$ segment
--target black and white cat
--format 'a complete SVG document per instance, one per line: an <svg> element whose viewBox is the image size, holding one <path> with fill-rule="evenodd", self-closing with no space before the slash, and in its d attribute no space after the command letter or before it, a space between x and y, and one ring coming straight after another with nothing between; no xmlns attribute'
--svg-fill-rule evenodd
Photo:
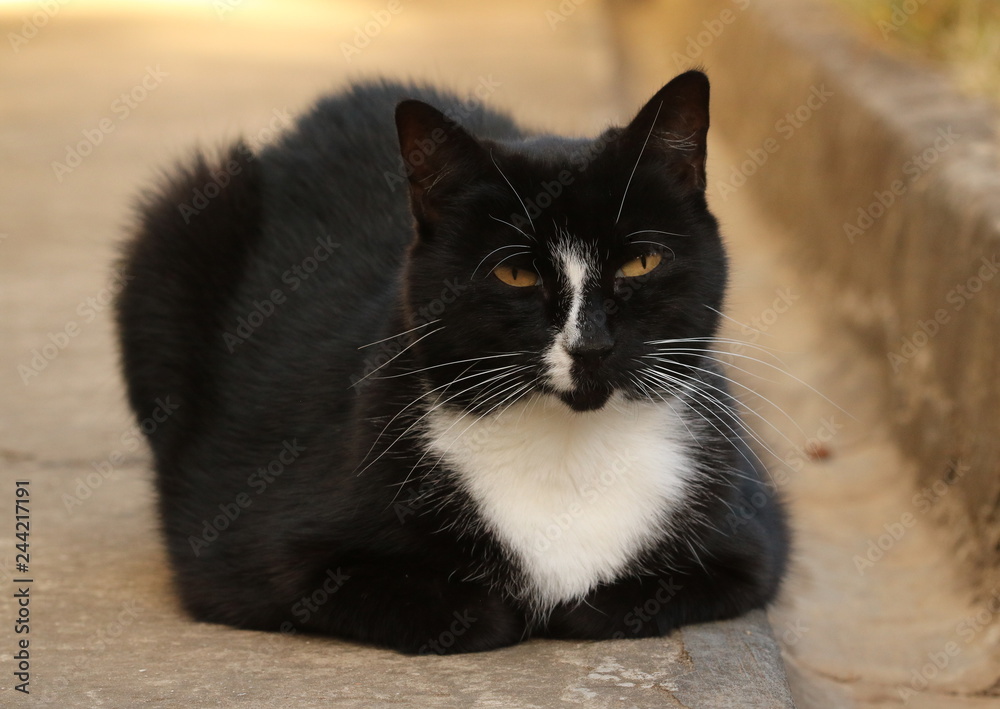
<svg viewBox="0 0 1000 709"><path fill-rule="evenodd" d="M696 70L671 80L627 125L587 140L525 133L502 114L425 87L369 82L323 100L277 143L255 154L241 144L211 163L202 158L144 201L141 227L125 251L127 286L116 306L130 403L141 420L169 401L176 410L148 436L155 458L162 521L181 597L194 617L248 628L321 632L412 652L484 651L530 637L599 638L661 635L682 624L734 616L773 600L785 568L788 542L784 511L753 451L718 363L715 335L728 272L723 245L704 193L709 84Z"/></svg>

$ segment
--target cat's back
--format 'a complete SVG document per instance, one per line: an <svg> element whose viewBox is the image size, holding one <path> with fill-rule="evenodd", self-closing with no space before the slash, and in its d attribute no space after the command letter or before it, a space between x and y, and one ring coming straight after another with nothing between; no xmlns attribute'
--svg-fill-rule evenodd
<svg viewBox="0 0 1000 709"><path fill-rule="evenodd" d="M131 404L141 418L150 417L166 404L174 412L151 439L155 451L174 452L188 432L210 428L214 419L238 420L249 409L310 393L331 401L349 396L348 385L365 366L358 346L375 340L389 318L407 245L413 236L405 174L394 121L395 106L407 97L434 101L471 130L484 137L507 139L521 135L512 120L486 108L481 102L416 84L371 80L321 99L272 144L254 152L241 142L213 157L200 155L143 198L137 232L126 246L121 266L126 286L117 304L122 356Z"/></svg>
<svg viewBox="0 0 1000 709"><path fill-rule="evenodd" d="M400 251L413 237L411 216L408 207L408 181L397 138L394 116L395 106L404 99L417 98L439 106L474 134L484 138L509 139L523 135L510 118L487 108L481 102L422 85L382 81L358 83L345 90L322 99L292 129L261 153L265 232L275 244L302 241L309 243L317 229L335 232L340 239L341 259L378 252L395 260L401 256ZM429 153L439 146L430 143L420 148Z"/></svg>
<svg viewBox="0 0 1000 709"><path fill-rule="evenodd" d="M481 101L417 84L374 81L356 84L321 100L289 131L260 154L262 239L255 253L256 267L247 282L246 296L252 296L270 283L289 291L301 291L310 303L319 298L328 304L336 301L344 313L366 314L365 332L370 334L379 302L389 302L397 286L406 248L413 237L413 225L408 203L408 177L401 157L394 119L395 106L404 99L416 98L437 104L480 138L513 139L523 135L510 118L485 107ZM428 144L420 149L431 152L439 146Z"/></svg>

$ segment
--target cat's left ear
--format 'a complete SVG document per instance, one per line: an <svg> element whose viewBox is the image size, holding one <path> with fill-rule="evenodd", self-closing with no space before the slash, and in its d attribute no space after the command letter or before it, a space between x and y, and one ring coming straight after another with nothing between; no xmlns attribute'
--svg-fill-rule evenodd
<svg viewBox="0 0 1000 709"><path fill-rule="evenodd" d="M488 156L484 148L460 126L437 109L419 100L405 100L397 105L395 118L401 152L409 181L411 207L421 229L436 223L455 185L467 184L481 173Z"/></svg>
<svg viewBox="0 0 1000 709"><path fill-rule="evenodd" d="M623 132L620 139L628 146L626 153L638 156L641 152L643 159L656 159L676 173L681 185L693 191L704 192L706 185L706 142L709 123L709 81L702 71L692 70L678 76L663 87L649 100Z"/></svg>

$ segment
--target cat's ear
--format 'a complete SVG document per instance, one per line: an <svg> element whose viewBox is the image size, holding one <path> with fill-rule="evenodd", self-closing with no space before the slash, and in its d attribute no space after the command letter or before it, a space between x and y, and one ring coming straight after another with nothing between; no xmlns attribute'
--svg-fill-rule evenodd
<svg viewBox="0 0 1000 709"><path fill-rule="evenodd" d="M482 146L460 126L437 109L419 100L404 100L396 106L395 118L401 152L408 177L412 211L421 226L432 225L440 218L440 210L455 185L466 184L480 174L488 156Z"/></svg>
<svg viewBox="0 0 1000 709"><path fill-rule="evenodd" d="M659 160L676 174L681 184L692 191L704 192L706 185L706 142L709 123L709 81L702 71L692 70L677 76L654 95L622 133L621 138L628 147L624 154L636 155Z"/></svg>

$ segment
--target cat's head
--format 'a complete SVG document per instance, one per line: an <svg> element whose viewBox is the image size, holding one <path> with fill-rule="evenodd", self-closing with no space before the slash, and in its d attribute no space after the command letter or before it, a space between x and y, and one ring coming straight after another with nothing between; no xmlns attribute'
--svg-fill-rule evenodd
<svg viewBox="0 0 1000 709"><path fill-rule="evenodd" d="M591 141L542 136L505 143L474 137L435 108L418 101L405 101L397 107L396 120L402 153L409 173L410 199L416 230L404 273L404 301L417 363L437 399L446 405L484 412L538 392L549 392L577 411L600 409L614 393L630 399L653 399L680 390L676 377L690 377L698 354L716 331L726 280L726 260L718 229L705 200L705 167L709 85L703 73L693 71L680 75L656 93L627 126L612 128Z"/></svg>

